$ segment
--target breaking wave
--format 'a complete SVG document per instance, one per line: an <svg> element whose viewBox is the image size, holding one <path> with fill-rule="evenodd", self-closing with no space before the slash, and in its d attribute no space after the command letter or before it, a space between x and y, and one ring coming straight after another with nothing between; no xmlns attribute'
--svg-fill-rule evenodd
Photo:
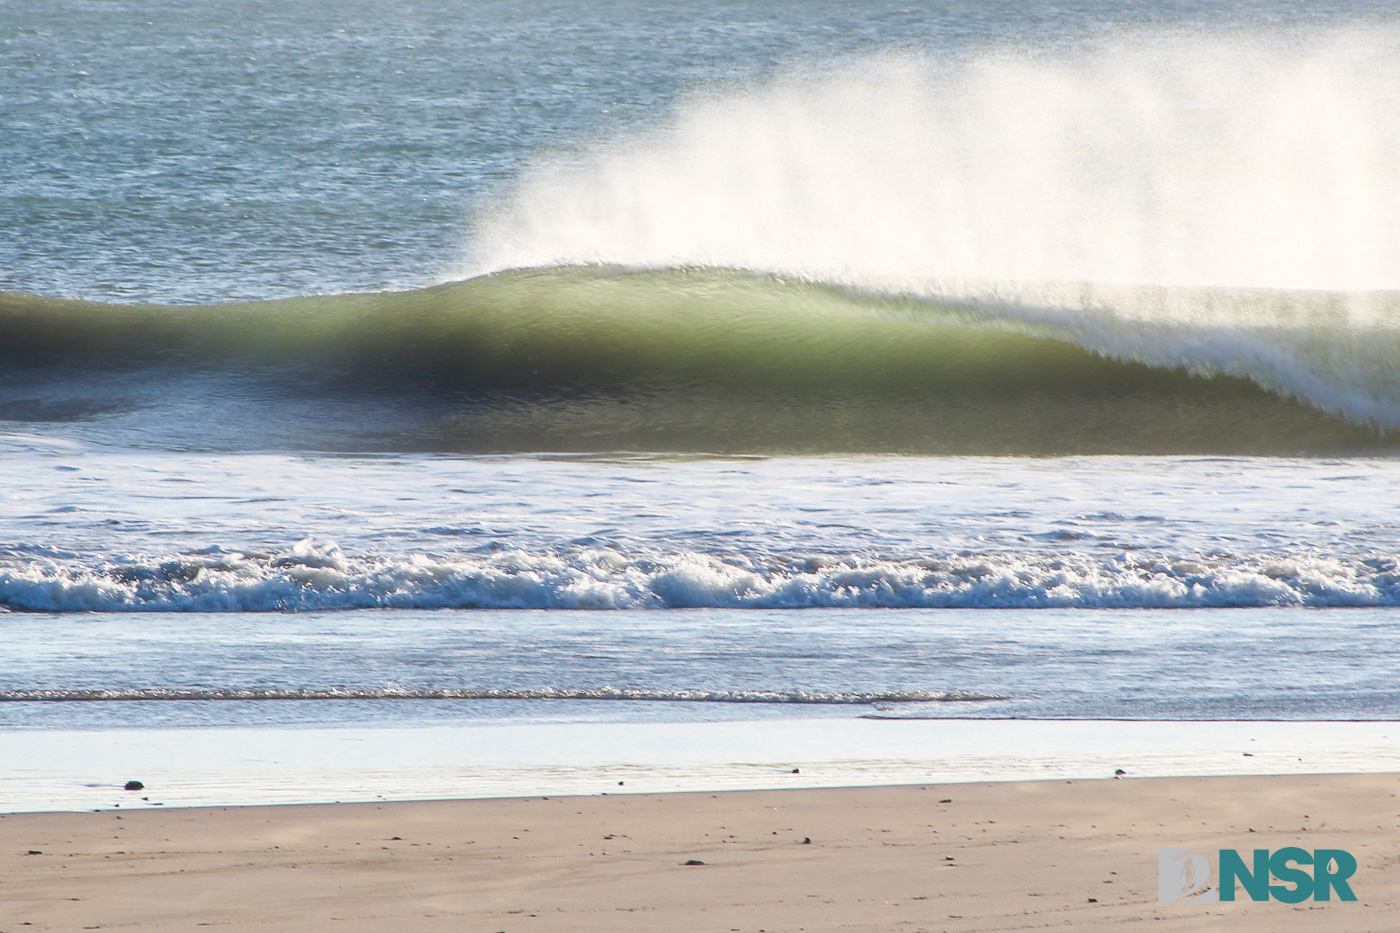
<svg viewBox="0 0 1400 933"><path fill-rule="evenodd" d="M195 308L109 305L0 293L0 422L49 422L72 437L122 445L190 449L281 449L518 452L523 451L880 452L935 454L1200 453L1276 454L1385 452L1394 448L1400 423L1400 294L1060 285L1060 306L1007 286L998 296L899 296L735 270L589 267L508 271L416 292L332 296ZM1111 309L1127 300L1164 309L1159 317L1125 317ZM1370 325L1353 321L1363 305Z"/></svg>
<svg viewBox="0 0 1400 933"><path fill-rule="evenodd" d="M188 308L107 305L0 293L0 422L54 422L75 435L118 445L214 449L573 451L1268 454L1393 452L1400 427L1400 81L1400 26L1383 20L1329 28L1146 32L1120 30L1054 45L888 54L802 65L755 82L698 88L658 124L539 156L473 217L458 280L435 288Z"/></svg>
<svg viewBox="0 0 1400 933"><path fill-rule="evenodd" d="M861 554L770 557L702 553L631 554L609 549L574 549L555 552L508 550L459 557L351 557L333 546L305 542L281 555L189 555L125 563L41 560L0 568L0 608L33 612L224 611L301 611L375 608L414 609L570 609L755 608L1120 608L1400 606L1400 562L1392 556L1333 557L1313 554L1134 556L970 554L912 557L880 557Z"/></svg>

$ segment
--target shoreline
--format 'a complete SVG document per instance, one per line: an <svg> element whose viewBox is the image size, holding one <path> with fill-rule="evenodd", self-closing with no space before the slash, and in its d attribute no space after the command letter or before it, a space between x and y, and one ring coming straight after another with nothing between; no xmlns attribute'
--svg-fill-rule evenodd
<svg viewBox="0 0 1400 933"><path fill-rule="evenodd" d="M0 931L77 929L132 930L199 924L316 933L333 930L644 931L673 930L764 931L1010 930L1096 923L1190 929L1226 923L1239 930L1363 930L1400 924L1400 832L1396 819L1400 774L1378 773L1026 781L776 790L598 795L0 815ZM1158 848L1182 845L1196 851L1265 848L1344 849L1356 856L1355 902L1253 903L1157 903Z"/></svg>
<svg viewBox="0 0 1400 933"><path fill-rule="evenodd" d="M402 800L465 799L632 793L708 792L1029 780L1110 778L1121 767L1131 778L1222 775L1400 772L1400 722L1127 721L814 718L665 723L571 722L326 727L231 727L80 730L0 729L8 765L0 773L0 812L71 811ZM147 788L138 795L121 790L128 780L140 780Z"/></svg>

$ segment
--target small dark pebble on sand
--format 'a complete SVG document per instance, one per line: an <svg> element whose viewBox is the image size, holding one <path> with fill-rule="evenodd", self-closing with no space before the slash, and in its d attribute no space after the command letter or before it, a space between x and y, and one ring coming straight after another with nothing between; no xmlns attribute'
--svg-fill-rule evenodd
<svg viewBox="0 0 1400 933"><path fill-rule="evenodd" d="M694 859L690 859L683 863L686 866L699 866L707 864L700 860Z"/></svg>
<svg viewBox="0 0 1400 933"><path fill-rule="evenodd" d="M129 791L138 791L143 790L145 786L141 781L131 780L124 785L124 790Z"/></svg>

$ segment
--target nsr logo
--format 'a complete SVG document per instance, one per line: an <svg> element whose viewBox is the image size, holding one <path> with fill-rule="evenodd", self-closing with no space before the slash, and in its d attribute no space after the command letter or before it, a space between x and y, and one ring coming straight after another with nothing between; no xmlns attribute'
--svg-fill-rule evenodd
<svg viewBox="0 0 1400 933"><path fill-rule="evenodd" d="M1331 901L1333 890L1341 901L1355 901L1356 897L1347 880L1357 871L1357 861L1350 853L1339 849L1319 849L1311 852L1297 847L1287 847L1271 852L1266 849L1253 849L1252 865L1247 865L1236 849L1221 849L1218 854L1218 884L1211 886L1211 866L1206 856L1192 853L1187 848L1165 847L1159 849L1159 901L1165 903L1188 899L1195 902L1235 901L1237 881L1252 901L1266 901L1271 898L1286 903L1299 903L1311 898L1315 901Z"/></svg>

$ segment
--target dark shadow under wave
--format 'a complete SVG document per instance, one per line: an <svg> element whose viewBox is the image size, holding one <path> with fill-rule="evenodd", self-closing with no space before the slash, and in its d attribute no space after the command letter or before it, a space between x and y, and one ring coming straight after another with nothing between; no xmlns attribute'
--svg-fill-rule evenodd
<svg viewBox="0 0 1400 933"><path fill-rule="evenodd" d="M35 424L108 443L188 449L287 449L493 452L630 450L729 453L860 452L1047 455L1080 453L1273 454L1391 452L1396 438L1269 392L1248 379L1114 360L1075 342L927 302L866 296L819 284L717 270L631 271L604 267L513 271L411 292L357 294L199 307L126 306L0 293L0 422Z"/></svg>

